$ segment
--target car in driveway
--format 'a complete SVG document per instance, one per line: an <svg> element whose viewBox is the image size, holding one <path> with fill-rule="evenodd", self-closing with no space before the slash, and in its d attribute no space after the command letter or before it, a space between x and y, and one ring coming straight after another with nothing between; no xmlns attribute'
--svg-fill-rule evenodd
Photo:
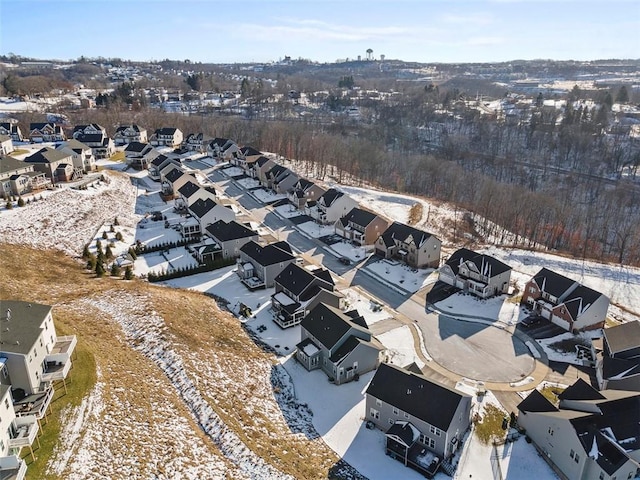
<svg viewBox="0 0 640 480"><path fill-rule="evenodd" d="M338 258L338 261L344 265L351 265L351 259L348 257L343 257L345 256Z"/></svg>
<svg viewBox="0 0 640 480"><path fill-rule="evenodd" d="M540 316L530 316L526 318L521 322L521 326L524 328L530 328L539 325L543 322L544 318Z"/></svg>

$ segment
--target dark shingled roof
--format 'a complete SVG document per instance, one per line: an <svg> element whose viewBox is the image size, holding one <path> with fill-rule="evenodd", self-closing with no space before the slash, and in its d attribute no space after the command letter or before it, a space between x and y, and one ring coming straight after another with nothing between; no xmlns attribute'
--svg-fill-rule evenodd
<svg viewBox="0 0 640 480"><path fill-rule="evenodd" d="M617 377L615 380L623 379L640 375L640 358L630 359L632 360L604 356L602 360L603 364L602 373L604 379L613 380L613 377Z"/></svg>
<svg viewBox="0 0 640 480"><path fill-rule="evenodd" d="M476 252L465 248L461 248L452 254L445 263L451 268L453 272L457 275L461 264L466 262L470 262L474 264L482 276L485 275L490 278L505 272L511 270L511 267L495 258L488 255L482 254Z"/></svg>
<svg viewBox="0 0 640 480"><path fill-rule="evenodd" d="M27 355L31 350L43 331L40 326L46 317L51 311L51 306L20 301L6 300L0 300L0 328L2 328L2 342L0 345L0 352L16 353L24 355ZM11 310L9 322L7 320L7 310Z"/></svg>
<svg viewBox="0 0 640 480"><path fill-rule="evenodd" d="M143 151L147 146L148 144L135 141L134 142L130 142L124 150L126 152L134 152L139 153Z"/></svg>
<svg viewBox="0 0 640 480"><path fill-rule="evenodd" d="M438 428L444 431L448 430L457 409L461 401L469 396L428 379L422 375L414 373L393 365L383 363L379 367L367 389L366 393Z"/></svg>
<svg viewBox="0 0 640 480"><path fill-rule="evenodd" d="M141 129L140 128L137 124L133 124L129 125L121 125L116 129L116 133L123 132L128 129L130 128L137 132L140 132Z"/></svg>
<svg viewBox="0 0 640 480"><path fill-rule="evenodd" d="M344 195L344 193L337 190L333 188L331 188L318 198L318 203L321 203L328 207L332 205L336 200Z"/></svg>
<svg viewBox="0 0 640 480"><path fill-rule="evenodd" d="M640 321L630 321L610 328L604 329L603 333L610 352L614 355L617 353L636 348L640 346Z"/></svg>
<svg viewBox="0 0 640 480"><path fill-rule="evenodd" d="M583 285L579 285L564 298L563 302L574 320L579 316L599 298L603 295L602 294Z"/></svg>
<svg viewBox="0 0 640 480"><path fill-rule="evenodd" d="M70 158L70 154L65 153L65 152L53 149L49 147L45 147L37 152L25 158L24 161L30 163L54 163L61 160L65 159Z"/></svg>
<svg viewBox="0 0 640 480"><path fill-rule="evenodd" d="M533 278L533 279L541 290L550 294L557 298L561 297L575 282L575 281L545 268L542 268Z"/></svg>
<svg viewBox="0 0 640 480"><path fill-rule="evenodd" d="M224 242L237 239L246 238L259 235L258 233L243 225L235 221L227 222L220 220L206 227L207 232L215 239L220 242Z"/></svg>
<svg viewBox="0 0 640 480"><path fill-rule="evenodd" d="M245 156L250 156L261 155L262 153L256 149L250 146L242 146L244 147L240 148L240 152Z"/></svg>
<svg viewBox="0 0 640 480"><path fill-rule="evenodd" d="M385 245L389 247L395 245L394 238L401 242L406 243L411 237L415 245L419 248L430 238L435 236L431 234L401 223L399 222L393 222L385 231L381 236Z"/></svg>
<svg viewBox="0 0 640 480"><path fill-rule="evenodd" d="M310 271L296 264L292 263L285 268L275 279L275 282L279 284L293 295L298 297L311 285L318 279L323 280L319 284L326 289L330 289L334 284L329 271L319 268L314 271Z"/></svg>
<svg viewBox="0 0 640 480"><path fill-rule="evenodd" d="M377 216L375 213L355 207L344 216L340 220L343 225L346 226L351 222L357 225L364 227L368 226Z"/></svg>
<svg viewBox="0 0 640 480"><path fill-rule="evenodd" d="M0 173L5 173L13 171L13 170L22 169L30 165L27 165L22 161L10 156L6 156L2 155L0 158ZM30 166L32 168L34 166Z"/></svg>
<svg viewBox="0 0 640 480"><path fill-rule="evenodd" d="M184 171L183 171L179 168L174 168L165 175L165 179L170 182L173 183L184 175L186 175Z"/></svg>
<svg viewBox="0 0 640 480"><path fill-rule="evenodd" d="M307 315L301 322L301 326L326 348L331 349L340 341L349 330L354 329L361 331L370 339L370 332L365 328L355 323L346 315L340 310L322 303L318 303Z"/></svg>
<svg viewBox="0 0 640 480"><path fill-rule="evenodd" d="M267 266L286 261L291 261L295 258L292 254L290 245L286 242L282 241L270 244L263 247L254 241L250 241L240 248L240 251L244 253L262 266Z"/></svg>
<svg viewBox="0 0 640 480"><path fill-rule="evenodd" d="M195 201L189 208L189 209L193 215L198 218L201 218L205 215L218 204L210 198L202 199L202 198Z"/></svg>
<svg viewBox="0 0 640 480"><path fill-rule="evenodd" d="M187 181L183 186L178 189L178 192L185 197L188 198L190 197L199 191L201 187L197 184L191 181Z"/></svg>
<svg viewBox="0 0 640 480"><path fill-rule="evenodd" d="M558 397L561 401L564 400L604 400L605 397L584 380L580 378L572 385L566 388Z"/></svg>
<svg viewBox="0 0 640 480"><path fill-rule="evenodd" d="M270 161L270 159L264 156L260 156L255 162L254 165L256 165L259 167L263 166L263 165L269 161Z"/></svg>
<svg viewBox="0 0 640 480"><path fill-rule="evenodd" d="M549 412L558 411L558 408L554 405L543 395L539 391L534 389L523 401L519 403L517 407L519 411L524 412Z"/></svg>
<svg viewBox="0 0 640 480"><path fill-rule="evenodd" d="M155 132L156 135L174 135L178 129L174 127L162 127L164 128L157 129Z"/></svg>

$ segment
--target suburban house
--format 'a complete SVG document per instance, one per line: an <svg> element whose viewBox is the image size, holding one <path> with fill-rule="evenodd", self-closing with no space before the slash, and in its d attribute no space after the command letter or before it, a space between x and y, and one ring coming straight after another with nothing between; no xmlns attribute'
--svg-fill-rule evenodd
<svg viewBox="0 0 640 480"><path fill-rule="evenodd" d="M0 134L0 155L8 155L14 151L13 142L12 138L9 136Z"/></svg>
<svg viewBox="0 0 640 480"><path fill-rule="evenodd" d="M508 292L511 272L512 268L504 263L489 255L481 254L465 248L461 248L452 254L449 258L439 269L439 280L483 299Z"/></svg>
<svg viewBox="0 0 640 480"><path fill-rule="evenodd" d="M148 140L147 134L147 130L135 124L129 125L121 125L117 128L113 138L115 145L121 146L122 145L126 145L135 142L146 144Z"/></svg>
<svg viewBox="0 0 640 480"><path fill-rule="evenodd" d="M287 168L281 165L275 163L269 170L265 172L265 181L262 185L269 189L275 190L275 185L276 179L280 176L290 172Z"/></svg>
<svg viewBox="0 0 640 480"><path fill-rule="evenodd" d="M600 390L612 389L640 392L640 321L629 321L603 330L603 350L597 355L596 376Z"/></svg>
<svg viewBox="0 0 640 480"><path fill-rule="evenodd" d="M331 187L321 195L317 200L315 204L311 206L307 203L306 210L307 214L319 223L327 225L334 224L339 219L344 216L354 208L358 207L357 202L346 194Z"/></svg>
<svg viewBox="0 0 640 480"><path fill-rule="evenodd" d="M240 248L240 254L238 261L237 274L245 285L250 289L265 288L273 287L275 279L287 266L295 261L295 257L292 252L290 245L285 241L281 241L262 246L254 241L249 241Z"/></svg>
<svg viewBox="0 0 640 480"><path fill-rule="evenodd" d="M397 222L393 222L375 242L375 248L376 254L385 258L396 258L400 259L413 268L438 268L440 262L441 246L441 240L434 235L404 224Z"/></svg>
<svg viewBox="0 0 640 480"><path fill-rule="evenodd" d="M523 295L523 302L532 308L533 312L547 319L568 331L576 331L603 328L609 304L608 297L577 282L545 268L543 268L526 284Z"/></svg>
<svg viewBox="0 0 640 480"><path fill-rule="evenodd" d="M518 423L543 455L544 459L561 472L565 479L597 480L630 479L636 476L640 459L640 393L617 390L597 390L580 378L559 395L559 405L552 403L536 389L518 405Z"/></svg>
<svg viewBox="0 0 640 480"><path fill-rule="evenodd" d="M299 209L304 209L309 201L314 205L318 198L326 192L326 190L317 184L305 178L300 178L296 184L291 188L287 195L289 202Z"/></svg>
<svg viewBox="0 0 640 480"><path fill-rule="evenodd" d="M61 126L54 123L32 123L29 127L29 138L33 143L52 142L62 142L67 139Z"/></svg>
<svg viewBox="0 0 640 480"><path fill-rule="evenodd" d="M301 323L301 341L297 345L295 357L309 371L320 368L324 371L332 382L338 385L358 379L360 375L376 369L380 364L385 349L369 330L365 320L356 310L345 312L320 302L304 318Z"/></svg>
<svg viewBox="0 0 640 480"><path fill-rule="evenodd" d="M180 146L183 141L183 133L178 128L168 127L165 127L155 130L154 134L150 137L150 141L151 145L156 146L166 146L174 148Z"/></svg>
<svg viewBox="0 0 640 480"><path fill-rule="evenodd" d="M278 194L287 194L297 183L300 177L296 173L292 171L288 169L276 177L273 182L272 187L274 191Z"/></svg>
<svg viewBox="0 0 640 480"><path fill-rule="evenodd" d="M11 384L16 416L35 415L37 419L43 418L53 396L53 381L63 381L66 390L66 379L72 365L71 358L77 343L76 335L57 337L53 321L51 306L19 301L4 300L0 302L0 326L2 330L2 342L0 346L0 369L3 375L2 383Z"/></svg>
<svg viewBox="0 0 640 480"><path fill-rule="evenodd" d="M21 142L25 141L18 123L4 122L0 124L0 135L6 135L10 137L13 142Z"/></svg>
<svg viewBox="0 0 640 480"><path fill-rule="evenodd" d="M412 469L433 475L441 460L447 460L460 448L465 434L471 424L472 396L450 388L424 376L414 363L406 368L384 363L378 368L366 391L366 419L385 432L386 453Z"/></svg>
<svg viewBox="0 0 640 480"><path fill-rule="evenodd" d="M161 187L163 195L173 197L177 196L178 191L185 183L190 182L198 184L196 178L190 174L186 173L181 167L177 167L172 164L170 164L161 171Z"/></svg>
<svg viewBox="0 0 640 480"><path fill-rule="evenodd" d="M148 175L152 180L157 181L162 181L162 171L170 165L173 165L174 167L181 168L181 162L177 159L169 157L163 154L159 154L154 158L151 161L148 165Z"/></svg>
<svg viewBox="0 0 640 480"><path fill-rule="evenodd" d="M160 155L150 144L136 141L130 141L124 149L125 158L128 164L135 169L142 170L149 168L152 161Z"/></svg>
<svg viewBox="0 0 640 480"><path fill-rule="evenodd" d="M87 173L94 171L97 169L94 156L91 148L73 137L72 139L62 143L55 148L65 153L69 153L73 161L73 165L75 169Z"/></svg>
<svg viewBox="0 0 640 480"><path fill-rule="evenodd" d="M231 163L245 170L247 170L250 164L254 162L263 155L262 153L256 149L250 146L244 146L235 151L230 159Z"/></svg>
<svg viewBox="0 0 640 480"><path fill-rule="evenodd" d="M193 180L189 180L178 189L174 204L177 211L185 210L189 207L196 201L200 199L205 199L209 198L215 201L216 199L216 193L213 187L203 187L201 186Z"/></svg>
<svg viewBox="0 0 640 480"><path fill-rule="evenodd" d="M213 158L220 161L227 161L233 158L233 154L238 152L237 144L233 140L217 137L207 142L206 153Z"/></svg>
<svg viewBox="0 0 640 480"><path fill-rule="evenodd" d="M7 198L13 195L19 196L33 191L43 189L51 185L51 180L47 178L44 172L35 172L33 164L23 162L12 157L0 155L0 197Z"/></svg>
<svg viewBox="0 0 640 480"><path fill-rule="evenodd" d="M183 144L186 149L190 151L195 151L203 153L205 151L203 139L203 133L192 133L188 134Z"/></svg>
<svg viewBox="0 0 640 480"><path fill-rule="evenodd" d="M25 162L33 165L35 171L43 173L54 183L69 181L83 174L80 169L74 171L73 161L71 153L53 149L50 147L45 147L29 156L24 159Z"/></svg>
<svg viewBox="0 0 640 480"><path fill-rule="evenodd" d="M334 282L329 271L320 267L311 270L292 263L287 266L275 279L275 292L271 298L272 309L274 313L274 322L282 328L287 328L299 324L302 320L319 302L336 308L340 308L343 295L336 291Z"/></svg>
<svg viewBox="0 0 640 480"><path fill-rule="evenodd" d="M87 125L79 125L75 126L72 135L72 137L90 147L95 158L98 159L110 158L115 152L115 148L113 140L109 138L104 127L97 124L89 124Z"/></svg>
<svg viewBox="0 0 640 480"><path fill-rule="evenodd" d="M378 237L388 228L389 224L387 220L376 214L360 208L356 207L349 211L346 215L337 220L335 224L335 233L357 245L373 245Z"/></svg>
<svg viewBox="0 0 640 480"><path fill-rule="evenodd" d="M248 168L248 172L250 176L258 180L261 185L266 185L267 181L266 176L267 172L276 164L273 160L268 158L264 156L260 156L253 162L247 164Z"/></svg>
<svg viewBox="0 0 640 480"><path fill-rule="evenodd" d="M214 241L218 248L215 252L211 253L211 259L214 260L219 256L224 259L234 258L239 257L241 247L251 241L257 242L259 239L259 234L253 230L241 224L234 220L228 222L220 220L207 226L204 233Z"/></svg>
<svg viewBox="0 0 640 480"><path fill-rule="evenodd" d="M199 198L187 208L193 219L189 219L181 224L181 232L184 237L201 236L205 231L208 226L221 220L227 222L235 221L235 214L232 209L220 203L218 203L211 198Z"/></svg>

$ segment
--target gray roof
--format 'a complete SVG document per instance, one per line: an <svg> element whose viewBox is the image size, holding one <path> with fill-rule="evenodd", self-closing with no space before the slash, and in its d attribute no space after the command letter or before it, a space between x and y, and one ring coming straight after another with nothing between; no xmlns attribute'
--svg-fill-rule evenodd
<svg viewBox="0 0 640 480"><path fill-rule="evenodd" d="M400 242L407 243L412 239L415 245L419 248L431 237L436 238L434 235L399 222L393 222L385 231L381 236L386 246L389 247L394 245L396 239Z"/></svg>
<svg viewBox="0 0 640 480"><path fill-rule="evenodd" d="M185 197L188 198L190 197L199 191L201 187L198 184L191 181L187 181L185 184L178 189L178 192Z"/></svg>
<svg viewBox="0 0 640 480"><path fill-rule="evenodd" d="M389 364L383 363L379 367L367 389L366 393L438 428L444 431L448 430L459 405L464 398L469 398L469 395L456 391L423 376Z"/></svg>
<svg viewBox="0 0 640 480"><path fill-rule="evenodd" d="M0 352L15 353L24 355L28 354L36 343L42 332L41 326L44 320L52 310L51 306L20 301L8 300L0 300ZM7 321L7 311L10 310L10 319Z"/></svg>
<svg viewBox="0 0 640 480"><path fill-rule="evenodd" d="M206 227L207 232L216 240L222 242L249 237L258 236L258 233L243 225L235 221L227 222L220 220L212 224L211 224Z"/></svg>
<svg viewBox="0 0 640 480"><path fill-rule="evenodd" d="M613 354L640 347L640 321L631 321L612 327L604 329L603 333L608 347L611 353Z"/></svg>
<svg viewBox="0 0 640 480"><path fill-rule="evenodd" d="M66 153L62 151L56 150L49 147L45 147L37 152L25 158L24 161L30 163L53 163L61 161L70 158L70 154Z"/></svg>
<svg viewBox="0 0 640 480"><path fill-rule="evenodd" d="M378 215L372 212L355 207L344 216L340 219L341 223L345 226L350 222L363 227L367 227Z"/></svg>
<svg viewBox="0 0 640 480"><path fill-rule="evenodd" d="M2 155L0 158L0 174L5 173L12 172L12 171L24 168L28 166L22 161L14 158L14 157Z"/></svg>
<svg viewBox="0 0 640 480"><path fill-rule="evenodd" d="M469 262L473 263L481 274L490 278L503 273L512 269L510 266L489 255L481 254L465 248L461 248L452 254L446 262L446 263L453 271L457 276L459 267L463 263Z"/></svg>
<svg viewBox="0 0 640 480"><path fill-rule="evenodd" d="M334 348L337 344L351 329L358 330L364 333L367 338L371 338L369 330L356 323L347 315L338 309L322 303L318 303L307 315L301 322L301 326L326 348L330 349Z"/></svg>
<svg viewBox="0 0 640 480"><path fill-rule="evenodd" d="M193 203L189 208L190 212L192 213L194 217L201 218L205 215L211 210L216 207L217 203L210 198L204 199L200 198Z"/></svg>
<svg viewBox="0 0 640 480"><path fill-rule="evenodd" d="M263 247L254 241L250 241L242 246L239 250L254 260L259 264L263 266L267 266L282 262L291 261L295 258L292 253L290 245L286 242L282 241L270 244Z"/></svg>

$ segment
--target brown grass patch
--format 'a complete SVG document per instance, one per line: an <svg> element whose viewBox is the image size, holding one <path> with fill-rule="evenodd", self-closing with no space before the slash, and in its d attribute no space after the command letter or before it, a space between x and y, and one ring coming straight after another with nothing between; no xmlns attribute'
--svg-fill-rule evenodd
<svg viewBox="0 0 640 480"><path fill-rule="evenodd" d="M422 220L423 212L423 204L420 202L415 202L411 207L408 216L408 225L415 225Z"/></svg>

